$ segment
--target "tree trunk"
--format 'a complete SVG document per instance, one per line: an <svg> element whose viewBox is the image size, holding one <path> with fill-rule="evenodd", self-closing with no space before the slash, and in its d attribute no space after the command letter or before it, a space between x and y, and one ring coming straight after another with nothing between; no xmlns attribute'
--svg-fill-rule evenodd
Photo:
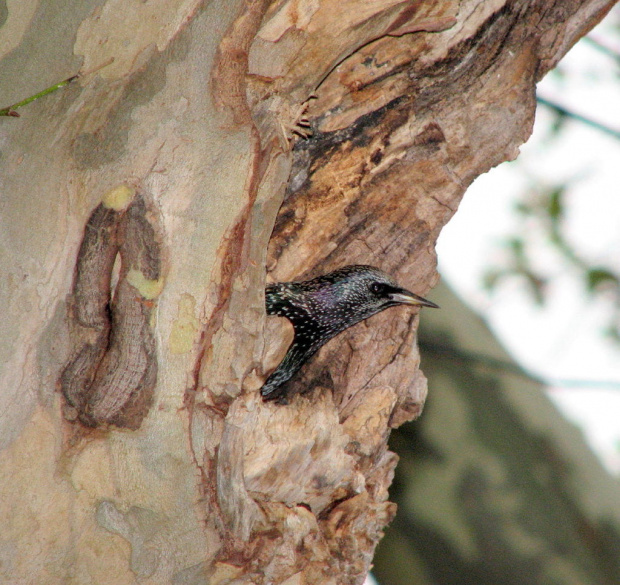
<svg viewBox="0 0 620 585"><path fill-rule="evenodd" d="M415 343L417 317L409 308L390 309L331 341L297 378L298 389L311 390L285 406L262 402L257 391L286 348L285 328L264 318L264 281L301 278L353 263L377 264L403 285L423 295L436 281L434 243L472 179L515 155L532 128L535 83L608 11L613 1L461 2L234 1L132 2L93 0L73 3L30 0L8 9L0 35L2 104L8 105L80 69L82 77L70 86L21 110L21 119L2 119L2 343L2 408L0 512L3 521L0 573L9 583L361 583L367 573L377 541L395 511L386 494L397 458L385 446L390 429L419 415L427 391ZM311 120L312 133L306 136L304 116Z"/></svg>
<svg viewBox="0 0 620 585"><path fill-rule="evenodd" d="M421 419L403 425L391 433L390 446L401 455L389 497L398 504L398 512L375 551L373 573L382 585L419 585L617 585L620 581L620 506L618 478L606 471L587 443L582 432L554 407L541 383L519 368L480 318L451 292L442 282L432 291L443 310L425 313L418 332L423 366L431 391Z"/></svg>

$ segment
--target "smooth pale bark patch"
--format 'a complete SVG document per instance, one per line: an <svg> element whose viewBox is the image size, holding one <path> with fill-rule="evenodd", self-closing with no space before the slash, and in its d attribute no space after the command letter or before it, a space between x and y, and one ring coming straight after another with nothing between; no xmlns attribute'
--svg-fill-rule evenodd
<svg viewBox="0 0 620 585"><path fill-rule="evenodd" d="M427 390L415 344L418 312L402 306L375 316L328 343L295 382L309 392L285 408L262 403L256 392L272 366L264 359L265 349L264 270L275 281L307 278L347 264L376 264L407 288L423 296L436 281L434 241L476 175L515 155L531 129L535 82L603 15L612 2L393 2L319 2L291 2L131 3L127 6L101 0L97 13L61 17L63 36L33 17L31 33L5 58L17 88L25 77L45 78L54 65L72 69L75 49L94 66L113 60L107 68L29 106L22 118L3 121L1 256L6 275L0 301L7 316L1 337L3 442L0 516L10 519L2 546L13 581L132 583L138 577L157 583L238 580L248 582L360 583L368 570L376 543L395 510L387 498L396 458L385 447L390 428L420 414ZM131 185L154 206L144 216L161 234L160 275L135 265L118 271L119 283L147 307L160 292L139 338L152 329L158 373L150 407L132 429L106 424L94 430L63 418L56 382L73 355L67 304L86 224L104 195L120 185ZM93 277L114 285L116 271L106 255L104 274ZM54 50L32 60L34 38ZM312 137L296 140L302 132L305 116L311 121ZM37 5L41 18L58 2Z"/></svg>

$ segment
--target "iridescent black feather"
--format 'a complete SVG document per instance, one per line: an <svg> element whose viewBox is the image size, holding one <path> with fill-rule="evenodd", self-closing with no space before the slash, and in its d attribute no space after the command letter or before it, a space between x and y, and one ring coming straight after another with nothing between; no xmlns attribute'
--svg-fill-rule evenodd
<svg viewBox="0 0 620 585"><path fill-rule="evenodd" d="M401 304L419 305L437 308L435 304L400 287L387 275L378 269L370 266L357 265L345 267L323 276L307 281L269 284L265 292L267 314L286 317L294 327L294 340L282 362L267 379L261 390L264 400L286 400L287 389L284 385L320 347L333 337L347 328L389 307Z"/></svg>

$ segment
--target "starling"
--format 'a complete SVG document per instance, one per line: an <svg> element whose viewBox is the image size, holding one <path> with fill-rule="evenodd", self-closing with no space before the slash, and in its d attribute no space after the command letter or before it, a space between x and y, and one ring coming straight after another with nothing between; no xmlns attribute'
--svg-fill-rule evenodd
<svg viewBox="0 0 620 585"><path fill-rule="evenodd" d="M293 342L283 360L276 369L267 379L260 391L264 400L286 401L287 390L284 385L320 347L333 337L349 327L389 307L401 304L416 305L438 308L435 304L399 286L386 274L374 267L354 264L308 281L269 284L265 292L267 314L285 317L292 323L294 330Z"/></svg>

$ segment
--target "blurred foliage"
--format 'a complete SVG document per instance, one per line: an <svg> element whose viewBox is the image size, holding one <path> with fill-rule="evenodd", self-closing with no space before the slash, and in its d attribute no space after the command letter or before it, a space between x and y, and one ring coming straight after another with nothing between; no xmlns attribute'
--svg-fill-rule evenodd
<svg viewBox="0 0 620 585"><path fill-rule="evenodd" d="M593 262L575 246L565 232L566 199L571 187L571 180L563 183L553 185L533 184L514 207L519 220L517 230L501 243L505 260L501 267L496 265L489 268L483 278L483 286L490 293L497 289L508 279L518 277L536 304L543 305L546 301L548 288L554 276L536 266L535 257L538 235L543 234L550 250L556 255L558 266L571 271L579 280L586 295L594 301L605 300L611 303L612 309L610 322L603 333L620 345L620 276L614 268ZM553 119L548 129L549 148L553 148L553 141L561 141L569 120L584 124L620 141L620 131L538 96L539 107L546 107L553 113ZM612 24L607 29L607 38L597 29L580 41L590 45L610 59L616 78L620 81L620 53L612 47L620 45L620 11L617 6L609 16ZM565 82L571 74L560 64L551 74L561 83ZM593 71L591 83L597 83L597 76Z"/></svg>
<svg viewBox="0 0 620 585"><path fill-rule="evenodd" d="M564 232L565 199L569 184L561 184L546 188L540 185L521 199L515 206L515 210L520 219L520 226L516 235L511 235L502 244L507 260L501 268L495 267L489 268L484 276L483 285L488 292L492 292L507 278L517 277L521 279L532 298L539 306L546 302L546 290L553 276L546 273L536 267L533 258L533 246L531 241L532 225L544 234L547 242L564 267L570 268L581 282L585 293L594 300L603 299L611 301L613 309L611 322L604 333L613 340L620 343L620 276L610 267L593 264L573 246Z"/></svg>

